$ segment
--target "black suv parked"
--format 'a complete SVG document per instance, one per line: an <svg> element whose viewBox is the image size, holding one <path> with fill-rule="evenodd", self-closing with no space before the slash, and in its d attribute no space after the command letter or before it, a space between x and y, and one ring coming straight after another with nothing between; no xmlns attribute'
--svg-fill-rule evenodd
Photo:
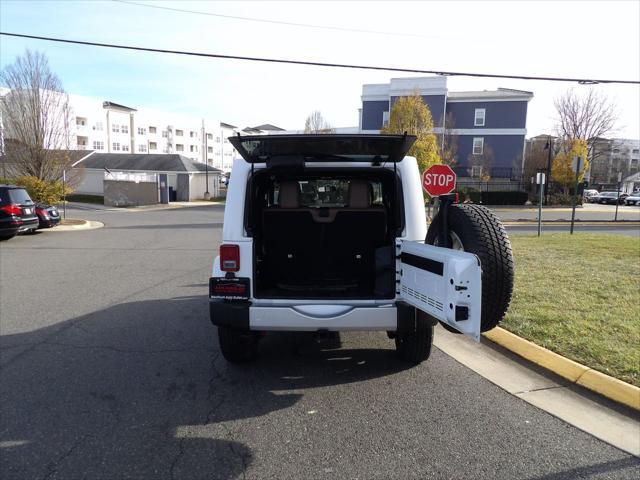
<svg viewBox="0 0 640 480"><path fill-rule="evenodd" d="M11 238L19 233L28 232L34 232L38 227L39 221L35 209L35 205L24 188L13 185L0 185L0 240L6 240Z"/></svg>

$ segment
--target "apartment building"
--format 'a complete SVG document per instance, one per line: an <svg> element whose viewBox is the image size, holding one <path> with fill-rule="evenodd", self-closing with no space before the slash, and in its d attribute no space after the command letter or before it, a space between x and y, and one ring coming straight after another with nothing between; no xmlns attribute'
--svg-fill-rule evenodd
<svg viewBox="0 0 640 480"><path fill-rule="evenodd" d="M615 138L611 139L599 138L593 142L593 146L590 153L590 165L589 180L591 185L596 186L605 185L609 186L616 185L619 173L623 179L640 171L640 139L629 139Z"/></svg>
<svg viewBox="0 0 640 480"><path fill-rule="evenodd" d="M94 150L101 153L180 154L194 161L206 163L225 172L230 171L233 161L239 155L228 141L229 136L237 134L238 130L236 126L215 120L205 119L146 108L134 108L113 102L77 95L69 95L72 114L71 145L78 149Z"/></svg>
<svg viewBox="0 0 640 480"><path fill-rule="evenodd" d="M366 133L376 133L388 122L391 109L398 98L419 93L430 110L434 121L434 132L443 140L444 135L451 135L457 145L455 167L459 176L478 176L487 174L493 177L513 178L521 176L526 133L526 122L528 102L534 97L532 92L502 88L492 91L448 92L446 77L417 77L413 78L394 78L385 84L365 84L362 89L359 131Z"/></svg>

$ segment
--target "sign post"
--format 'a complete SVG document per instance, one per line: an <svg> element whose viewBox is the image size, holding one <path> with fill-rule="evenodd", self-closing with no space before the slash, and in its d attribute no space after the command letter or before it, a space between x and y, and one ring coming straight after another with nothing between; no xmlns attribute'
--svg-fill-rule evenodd
<svg viewBox="0 0 640 480"><path fill-rule="evenodd" d="M620 193L622 177L622 172L618 172L617 181L617 190L616 205L614 221L618 222L617 221L618 211L620 200Z"/></svg>
<svg viewBox="0 0 640 480"><path fill-rule="evenodd" d="M578 187L579 173L581 166L582 162L582 158L578 156L574 158L572 166L576 167L575 168L575 183L574 198L573 202L571 222L570 229L570 234L573 234L574 228L575 216L575 212L577 203L578 191Z"/></svg>
<svg viewBox="0 0 640 480"><path fill-rule="evenodd" d="M442 201L440 206L441 214L441 224L442 228L439 237L439 246L446 248L450 248L450 238L448 226L448 205L454 201L453 195L447 195L454 190L456 185L456 174L448 165L438 164L430 167L423 173L422 180L422 184L425 191L432 197L438 197L442 196Z"/></svg>
<svg viewBox="0 0 640 480"><path fill-rule="evenodd" d="M542 209L542 205L544 196L545 184L546 177L545 173L540 172L536 174L536 182L539 186L539 197L538 220L538 236L542 235L541 234L541 229Z"/></svg>

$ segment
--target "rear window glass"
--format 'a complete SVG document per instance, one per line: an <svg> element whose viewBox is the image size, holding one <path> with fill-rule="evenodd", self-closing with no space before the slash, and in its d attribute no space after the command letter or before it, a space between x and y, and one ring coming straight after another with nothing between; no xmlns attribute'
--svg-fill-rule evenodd
<svg viewBox="0 0 640 480"><path fill-rule="evenodd" d="M27 190L21 189L9 189L9 196L11 200L11 203L20 204L22 205L27 204L33 204L33 202L26 191Z"/></svg>
<svg viewBox="0 0 640 480"><path fill-rule="evenodd" d="M349 206L349 187L352 180L344 179L309 179L311 180L298 180L300 207L317 208L340 208ZM383 200L382 183L379 181L369 181L370 188L371 202L371 206L383 206ZM275 185L274 190L272 205L279 205L279 183Z"/></svg>

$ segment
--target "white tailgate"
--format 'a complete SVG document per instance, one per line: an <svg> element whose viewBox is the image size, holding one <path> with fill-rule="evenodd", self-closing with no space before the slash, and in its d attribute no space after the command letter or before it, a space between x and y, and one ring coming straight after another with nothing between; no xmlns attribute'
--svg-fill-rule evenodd
<svg viewBox="0 0 640 480"><path fill-rule="evenodd" d="M405 241L401 243L400 273L400 297L406 302L478 341L480 337L481 303L481 268L479 260L474 254L428 245L421 242Z"/></svg>

